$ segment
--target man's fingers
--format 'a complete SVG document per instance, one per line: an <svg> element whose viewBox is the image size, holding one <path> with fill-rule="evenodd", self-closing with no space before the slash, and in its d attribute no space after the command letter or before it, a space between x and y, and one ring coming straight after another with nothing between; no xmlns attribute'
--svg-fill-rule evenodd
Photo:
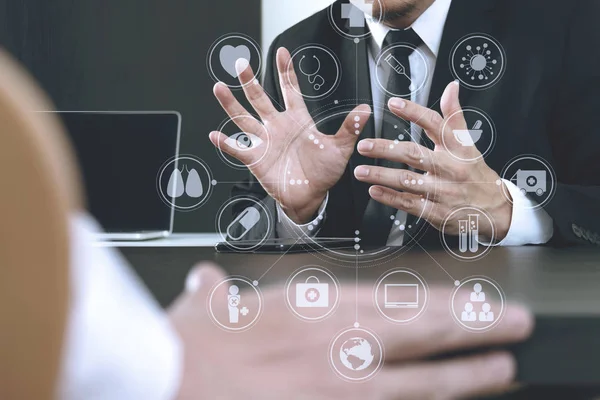
<svg viewBox="0 0 600 400"><path fill-rule="evenodd" d="M374 185L370 187L369 192L370 196L375 200L381 203L396 209L405 211L412 215L418 216L423 214L423 211L429 211L425 209L432 206L431 201L427 201L424 197L415 194L403 192L399 192L393 189L387 187Z"/></svg>
<svg viewBox="0 0 600 400"><path fill-rule="evenodd" d="M245 165L249 165L255 162L254 149L243 150L234 144L237 142L221 132L214 131L209 134L209 138L213 145L222 151L231 156L235 158L241 162Z"/></svg>
<svg viewBox="0 0 600 400"><path fill-rule="evenodd" d="M436 145L440 145L442 142L441 137L442 129L444 122L443 118L436 112L428 108L422 106L410 101L399 98L391 98L388 103L388 107L394 114L423 128L428 136Z"/></svg>
<svg viewBox="0 0 600 400"><path fill-rule="evenodd" d="M383 399L446 399L469 398L473 396L490 394L508 388L514 379L516 371L516 364L514 358L506 352L496 352L442 361L433 361L389 368L385 368L375 380L374 385L380 389Z"/></svg>
<svg viewBox="0 0 600 400"><path fill-rule="evenodd" d="M475 333L467 331L456 322L448 312L448 306L449 296L437 297L434 289L430 293L430 305L418 321L411 324L411 329L407 329L401 343L394 338L391 332L385 332L380 335L386 346L387 359L391 361L412 360L452 352L483 347L490 347L522 341L530 335L533 327L533 319L529 312L523 308L515 305L508 306L503 319L495 326L488 331Z"/></svg>
<svg viewBox="0 0 600 400"><path fill-rule="evenodd" d="M261 124L240 104L231 91L225 84L219 82L214 86L213 91L215 96L218 100L222 107L235 124L244 132L252 133L258 136L262 136L264 132Z"/></svg>
<svg viewBox="0 0 600 400"><path fill-rule="evenodd" d="M286 109L302 107L303 108L307 108L301 95L301 91L295 71L291 56L288 50L284 48L279 48L276 56L280 85L285 103Z"/></svg>
<svg viewBox="0 0 600 400"><path fill-rule="evenodd" d="M354 145L369 119L371 114L371 107L365 104L363 104L356 107L353 111L349 113L335 136L335 138L345 145L351 146L353 152Z"/></svg>
<svg viewBox="0 0 600 400"><path fill-rule="evenodd" d="M448 84L442 96L440 103L441 110L444 118L448 118L457 112L461 111L461 107L459 97L460 85L457 80ZM466 124L462 125L456 125L453 129L467 129Z"/></svg>
<svg viewBox="0 0 600 400"><path fill-rule="evenodd" d="M236 63L236 70L239 75L239 79L243 86L244 92L248 100L261 118L264 120L268 120L277 112L271 100L266 93L255 77L252 68L246 60L242 59L238 59Z"/></svg>
<svg viewBox="0 0 600 400"><path fill-rule="evenodd" d="M434 188L434 183L431 177L407 170L364 165L355 168L354 173L356 178L361 181L377 185L380 185L395 189L402 190L406 192L423 195L429 193L433 194Z"/></svg>
<svg viewBox="0 0 600 400"><path fill-rule="evenodd" d="M396 143L392 141L384 139L367 139L359 141L358 148L359 153L370 158L383 159L394 162L404 163L416 169L433 172L434 168L434 152L431 150L415 142L402 142Z"/></svg>

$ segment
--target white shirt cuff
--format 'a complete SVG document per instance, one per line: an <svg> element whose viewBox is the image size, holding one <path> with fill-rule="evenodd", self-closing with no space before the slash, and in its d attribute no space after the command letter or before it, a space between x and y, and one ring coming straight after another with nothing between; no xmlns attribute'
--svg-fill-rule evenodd
<svg viewBox="0 0 600 400"><path fill-rule="evenodd" d="M297 224L289 218L278 203L276 205L278 217L276 227L277 236L282 239L297 239L304 236L312 237L316 236L325 217L325 212L329 196L328 192L325 198L318 210L316 218L311 222L304 224Z"/></svg>
<svg viewBox="0 0 600 400"><path fill-rule="evenodd" d="M116 250L92 246L93 238L91 233L99 230L95 222L85 215L76 215L72 218L71 302L69 323L57 399L66 400L101 400L105 399L118 400L140 399L151 400L172 400L178 392L182 373L183 357L182 344L164 312L152 298L120 254Z"/></svg>
<svg viewBox="0 0 600 400"><path fill-rule="evenodd" d="M511 223L506 237L502 241L491 245L502 246L518 246L532 244L545 244L552 238L554 231L553 220L547 212L542 208L537 207L538 203L525 194L513 183L503 178L503 182L511 196L513 206Z"/></svg>

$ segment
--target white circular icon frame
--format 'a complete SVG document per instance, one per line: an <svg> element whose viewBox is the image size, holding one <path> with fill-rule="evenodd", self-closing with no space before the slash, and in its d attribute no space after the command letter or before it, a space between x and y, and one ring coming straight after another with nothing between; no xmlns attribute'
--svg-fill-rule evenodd
<svg viewBox="0 0 600 400"><path fill-rule="evenodd" d="M507 60L506 53L503 47L496 39L489 35L481 33L477 33L475 34L467 35L459 40L453 47L450 56L450 65L453 76L461 82L462 84L471 89L478 90L484 90L493 86L501 80L505 73ZM489 41L495 46L501 59L501 63L500 72L490 81L482 85L474 85L466 79L456 70L455 63L457 55L457 52L464 43L470 40L475 40L477 39L481 39Z"/></svg>
<svg viewBox="0 0 600 400"><path fill-rule="evenodd" d="M213 182L214 182L212 173L208 165L201 159L194 156L185 155L181 156L173 157L165 162L162 166L157 177L157 189L163 202L174 209L180 211L188 212L196 210L205 204L211 196L213 189ZM205 193L198 202L191 206L179 206L175 200L171 196L167 196L163 189L162 180L165 172L174 162L177 169L179 164L183 159L200 165L205 172L208 179L205 186Z"/></svg>
<svg viewBox="0 0 600 400"><path fill-rule="evenodd" d="M263 130L265 137L260 139L264 141L265 148L261 157L254 162L247 165L240 163L236 163L227 157L234 157L224 153L220 143L216 146L219 155L221 159L234 168L244 170L257 165L265 159L270 149L271 144L270 135L265 125L259 122L259 124ZM253 116L245 115L239 115L227 119L219 126L218 130L227 136L224 132L224 129L228 124L232 123L239 129L239 133L256 135L255 133L242 131L235 121L244 118L250 119L256 122L256 120ZM247 151L254 151L252 150L244 150Z"/></svg>
<svg viewBox="0 0 600 400"><path fill-rule="evenodd" d="M376 80L381 90L391 97L399 97L406 98L410 97L414 94L419 93L426 86L430 72L429 63L428 65L427 59L421 50L411 44L405 43L396 43L382 50L377 59L375 71ZM425 69L425 73L422 81L418 87L408 93L404 94L393 93L387 90L387 81L382 83L380 73L380 66L384 57L392 52L396 49L401 47L410 49L415 54L419 56Z"/></svg>
<svg viewBox="0 0 600 400"><path fill-rule="evenodd" d="M315 49L326 53L334 62L336 70L336 77L334 83L325 93L315 96L304 95L303 93L295 88L290 79L288 74L287 79L294 92L301 96L306 100L317 100L325 98L332 94L338 87L341 82L342 71L341 68L341 64L336 55L329 49L321 45L309 45L298 49L292 54L286 67L286 71L290 71L290 68L293 68L297 77L304 76L308 76L301 71L301 70L294 67L294 59L299 56L303 52L310 49Z"/></svg>
<svg viewBox="0 0 600 400"><path fill-rule="evenodd" d="M263 306L263 298L262 293L259 288L248 279L240 276L231 276L215 284L210 291L207 302L207 306L210 318L216 326L226 331L237 333L246 331L252 328L259 320L262 315L264 307ZM238 328L232 328L220 322L216 317L213 310L213 297L217 289L228 282L241 282L251 287L258 298L258 310L254 318L247 324Z"/></svg>
<svg viewBox="0 0 600 400"><path fill-rule="evenodd" d="M370 330L362 327L352 327L344 330L336 335L329 346L329 361L331 367L338 377L350 382L363 382L372 379L376 374L380 372L383 367L385 358L385 351L382 342L376 334ZM334 358L335 356L339 357L336 351L339 345L336 346L336 342L344 335L353 331L357 332L358 336L365 334L372 338L379 348L379 357L378 364L366 377L356 378L351 377L343 373L336 365Z"/></svg>
<svg viewBox="0 0 600 400"><path fill-rule="evenodd" d="M534 207L527 207L527 209L537 210L546 206L553 198L556 192L557 186L557 181L555 172L550 163L540 157L533 155L522 155L511 160L503 169L501 175L503 180L512 181L512 177L508 177L506 175L511 167L515 164L522 161L528 160L536 162L542 165L547 173L550 175L546 182L550 181L551 189L550 187L549 193L541 203L537 203ZM513 199L505 185L502 185L502 190L503 194L508 201L513 205Z"/></svg>
<svg viewBox="0 0 600 400"><path fill-rule="evenodd" d="M499 284L489 278L481 276L473 276L461 281L459 285L455 287L452 293L450 305L453 319L464 329L471 332L481 333L492 329L498 325L504 317L506 310L506 297L502 289ZM478 282L484 282L492 286L497 292L500 298L500 311L494 321L487 326L478 328L471 327L465 324L457 314L454 305L454 301L457 293L462 287L471 282L477 283ZM459 313L463 313L461 309Z"/></svg>

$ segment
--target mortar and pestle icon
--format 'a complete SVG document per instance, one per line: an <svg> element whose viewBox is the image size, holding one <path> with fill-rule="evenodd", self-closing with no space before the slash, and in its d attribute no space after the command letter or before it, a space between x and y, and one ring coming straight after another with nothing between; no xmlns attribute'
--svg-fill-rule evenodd
<svg viewBox="0 0 600 400"><path fill-rule="evenodd" d="M481 138L483 131L481 128L483 124L481 120L477 120L471 129L463 130L453 130L453 134L456 139L462 146L467 147L474 146Z"/></svg>

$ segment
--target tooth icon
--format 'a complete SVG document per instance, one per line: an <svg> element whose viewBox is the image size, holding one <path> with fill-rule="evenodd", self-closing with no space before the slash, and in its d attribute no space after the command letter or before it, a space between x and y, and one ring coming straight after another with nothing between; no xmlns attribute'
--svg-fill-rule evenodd
<svg viewBox="0 0 600 400"><path fill-rule="evenodd" d="M184 184L181 172L176 168L172 173L169 179L167 189L167 195L174 198L178 198L184 194Z"/></svg>
<svg viewBox="0 0 600 400"><path fill-rule="evenodd" d="M185 191L188 196L194 198L200 198L204 192L202 183L198 173L195 169L191 169L188 174L187 181L185 187Z"/></svg>

